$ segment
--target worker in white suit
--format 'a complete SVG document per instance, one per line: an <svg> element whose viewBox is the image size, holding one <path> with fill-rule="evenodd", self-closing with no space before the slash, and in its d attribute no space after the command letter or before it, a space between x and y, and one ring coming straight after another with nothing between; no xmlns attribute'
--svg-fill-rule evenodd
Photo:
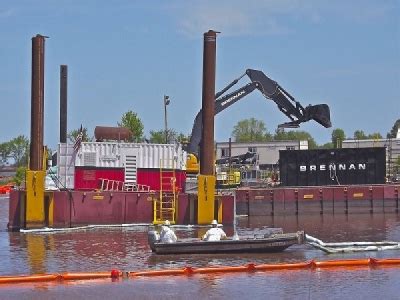
<svg viewBox="0 0 400 300"><path fill-rule="evenodd" d="M210 228L202 238L202 240L207 241L217 241L225 239L227 239L226 233L220 228L216 227L218 226L218 224L216 220L214 220L211 222L212 228Z"/></svg>
<svg viewBox="0 0 400 300"><path fill-rule="evenodd" d="M161 228L160 235L160 242L165 243L174 243L177 241L177 237L173 230L170 227L170 223L167 219L164 224Z"/></svg>

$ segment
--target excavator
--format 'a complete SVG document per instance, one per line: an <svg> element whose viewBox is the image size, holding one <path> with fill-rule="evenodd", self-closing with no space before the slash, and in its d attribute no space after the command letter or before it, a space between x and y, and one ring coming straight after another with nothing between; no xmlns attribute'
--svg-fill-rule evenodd
<svg viewBox="0 0 400 300"><path fill-rule="evenodd" d="M219 113L245 97L255 90L259 90L265 98L271 100L277 105L279 110L291 120L277 126L279 128L298 128L301 123L313 120L326 128L331 127L330 114L330 110L327 104L308 105L307 107L304 107L293 97L275 81L266 76L262 71L250 69L247 69L246 72L236 79L215 95L215 116ZM190 175L198 174L199 170L199 162L198 160L200 147L202 126L202 110L200 110L196 116L189 142L185 149L188 153L186 167L186 172ZM246 75L249 77L251 82L240 88L228 94L223 95L242 79Z"/></svg>

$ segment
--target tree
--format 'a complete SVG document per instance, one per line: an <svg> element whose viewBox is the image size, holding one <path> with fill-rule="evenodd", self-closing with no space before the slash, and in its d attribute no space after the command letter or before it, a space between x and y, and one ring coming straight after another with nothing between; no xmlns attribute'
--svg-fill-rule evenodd
<svg viewBox="0 0 400 300"><path fill-rule="evenodd" d="M287 132L283 129L285 128L277 128L275 132L275 135L273 137L274 140L288 140Z"/></svg>
<svg viewBox="0 0 400 300"><path fill-rule="evenodd" d="M80 128L73 130L69 132L67 136L70 142L75 143L75 142L80 131ZM85 127L83 127L82 130L82 142L88 142L92 140L93 139L89 137L88 133L88 129Z"/></svg>
<svg viewBox="0 0 400 300"><path fill-rule="evenodd" d="M150 143L163 144L165 143L165 130L159 130L155 131L151 130L150 133L150 137L149 139Z"/></svg>
<svg viewBox="0 0 400 300"><path fill-rule="evenodd" d="M366 135L363 130L356 130L354 133L354 139L362 140L369 139L382 139L382 135L379 133L378 132Z"/></svg>
<svg viewBox="0 0 400 300"><path fill-rule="evenodd" d="M23 135L20 135L15 138L9 141L9 147L10 155L14 160L16 166L18 167L20 166L27 165L28 161L29 153L29 146L30 144L28 138Z"/></svg>
<svg viewBox="0 0 400 300"><path fill-rule="evenodd" d="M5 164L10 156L11 153L10 148L10 143L8 142L3 142L5 143L0 143L0 165L3 164Z"/></svg>
<svg viewBox="0 0 400 300"><path fill-rule="evenodd" d="M182 143L186 141L187 143L187 137L183 133L179 133L179 134L173 129L168 129L168 143L176 143L174 142ZM149 141L152 143L165 144L165 130L159 130L155 131L151 130L150 132L150 136Z"/></svg>
<svg viewBox="0 0 400 300"><path fill-rule="evenodd" d="M22 183L25 182L25 178L26 170L27 168L23 166L19 166L16 171L16 173L14 177L13 176L13 180L17 186L21 186Z"/></svg>
<svg viewBox="0 0 400 300"><path fill-rule="evenodd" d="M335 149L336 148L342 148L342 141L346 138L345 133L343 129L337 128L332 131L332 143Z"/></svg>
<svg viewBox="0 0 400 300"><path fill-rule="evenodd" d="M379 133L371 133L373 134L369 134L367 138L369 139L373 139L377 140L378 139L382 139L382 135Z"/></svg>
<svg viewBox="0 0 400 300"><path fill-rule="evenodd" d="M234 127L232 134L233 137L236 142L263 142L267 141L272 140L272 136L267 130L264 122L252 118L239 121Z"/></svg>
<svg viewBox="0 0 400 300"><path fill-rule="evenodd" d="M143 139L144 127L142 122L135 112L131 111L127 111L129 112L124 113L121 119L121 122L118 122L118 126L121 127L125 127L129 129L130 129L133 134L133 135L130 141L133 142L139 142L143 141Z"/></svg>
<svg viewBox="0 0 400 300"><path fill-rule="evenodd" d="M367 139L367 137L363 130L356 130L354 133L353 138L354 136L354 139L362 140Z"/></svg>
<svg viewBox="0 0 400 300"><path fill-rule="evenodd" d="M307 140L309 149L315 149L318 147L317 144L312 136L308 132L299 130L300 131L294 130L293 130L285 132L285 131L281 129L277 129L275 134L274 137L275 140L287 140L296 141Z"/></svg>
<svg viewBox="0 0 400 300"><path fill-rule="evenodd" d="M388 133L387 134L387 138L396 138L397 133L399 128L400 128L400 119L398 119L394 124L390 132Z"/></svg>

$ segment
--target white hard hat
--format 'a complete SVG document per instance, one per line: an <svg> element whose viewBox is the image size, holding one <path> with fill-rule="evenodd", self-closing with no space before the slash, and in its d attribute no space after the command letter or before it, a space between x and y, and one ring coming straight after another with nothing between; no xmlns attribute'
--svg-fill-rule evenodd
<svg viewBox="0 0 400 300"><path fill-rule="evenodd" d="M215 220L214 219L211 223L211 225L218 225L218 222Z"/></svg>
<svg viewBox="0 0 400 300"><path fill-rule="evenodd" d="M170 222L171 221L167 220L163 223L167 226L170 226Z"/></svg>

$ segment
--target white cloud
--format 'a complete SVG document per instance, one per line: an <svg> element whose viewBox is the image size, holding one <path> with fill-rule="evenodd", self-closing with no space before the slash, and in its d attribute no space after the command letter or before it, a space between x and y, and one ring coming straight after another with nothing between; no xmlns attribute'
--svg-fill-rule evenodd
<svg viewBox="0 0 400 300"><path fill-rule="evenodd" d="M249 15L239 10L234 10L231 8L222 11L223 6L210 10L205 7L198 7L191 17L181 19L181 30L190 36L195 35L197 36L199 32L204 32L211 28L215 30L223 32L229 35L239 35L247 33L251 30L251 22L249 19Z"/></svg>
<svg viewBox="0 0 400 300"><path fill-rule="evenodd" d="M345 19L352 22L368 22L383 18L393 8L390 2L381 2L376 0L356 1L351 1L339 0L335 1L321 0L310 0L306 1L294 0L249 0L245 1L239 0L205 0L201 1L191 1L182 5L176 5L172 10L173 14L178 20L179 31L191 37L196 36L211 29L223 32L225 36L256 35L276 35L287 34L296 31L296 25L298 22L319 23L331 19Z"/></svg>
<svg viewBox="0 0 400 300"><path fill-rule="evenodd" d="M178 9L182 15L179 19L179 27L180 31L189 36L197 36L211 28L215 30L223 32L225 36L255 35L266 34L281 34L285 33L289 30L277 21L273 14L282 11L281 4L275 4L279 2L269 0L267 1L242 1L234 0L232 1L207 1L195 2L185 6L182 10L181 5ZM265 11L267 2L271 4Z"/></svg>

